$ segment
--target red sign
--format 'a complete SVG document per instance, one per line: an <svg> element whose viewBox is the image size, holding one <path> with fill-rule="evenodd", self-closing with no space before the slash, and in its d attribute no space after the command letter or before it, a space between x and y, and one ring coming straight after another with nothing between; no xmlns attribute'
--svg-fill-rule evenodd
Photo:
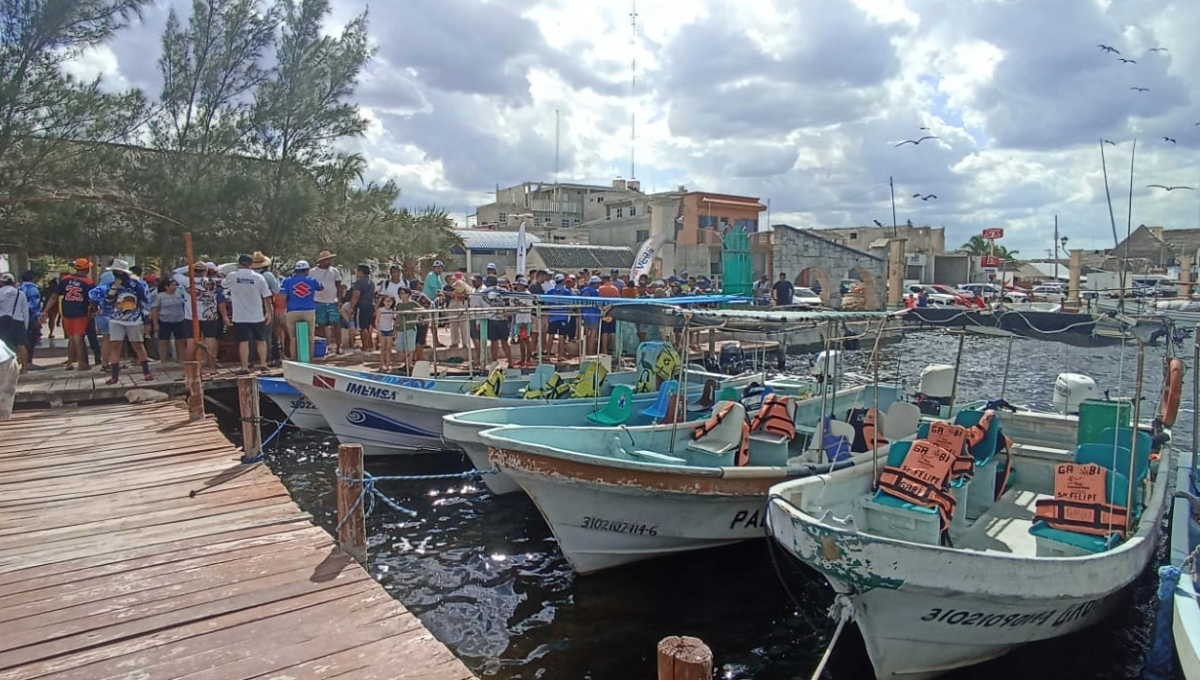
<svg viewBox="0 0 1200 680"><path fill-rule="evenodd" d="M327 389L336 389L336 379L331 377L317 375L313 375L312 383L315 387Z"/></svg>
<svg viewBox="0 0 1200 680"><path fill-rule="evenodd" d="M980 261L982 267L987 268L999 268L1001 265L1001 258L994 256L981 256Z"/></svg>
<svg viewBox="0 0 1200 680"><path fill-rule="evenodd" d="M1001 228L991 228L982 230L982 238L985 240L994 240L1003 238L1004 234L1004 230Z"/></svg>

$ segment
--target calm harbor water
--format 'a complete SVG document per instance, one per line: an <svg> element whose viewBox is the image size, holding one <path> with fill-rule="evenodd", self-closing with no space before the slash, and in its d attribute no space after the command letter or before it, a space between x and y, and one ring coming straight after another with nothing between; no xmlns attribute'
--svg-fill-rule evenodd
<svg viewBox="0 0 1200 680"><path fill-rule="evenodd" d="M824 616L833 596L822 580L773 554L766 539L639 564L586 577L573 575L533 503L520 493L498 498L472 480L388 482L381 487L400 504L418 513L412 518L381 504L369 518L369 571L481 677L508 679L653 679L656 643L667 635L697 635L713 648L719 678L774 680L808 678L828 642L834 623ZM947 676L956 680L1136 678L1153 619L1155 578L1151 569L1138 581L1130 603L1100 627L1070 637L1029 646L1000 660ZM1029 340L1014 341L1006 397L1014 403L1049 408L1055 374L1066 372L1086 373L1114 395L1132 395L1137 354L1133 348L1085 349ZM298 503L330 531L336 526L333 476L337 440L288 429L268 448L268 460ZM959 385L961 399L1000 397L1009 340L968 336ZM929 362L953 363L959 339L936 332L913 334L883 350L882 379L915 378ZM368 462L368 470L377 475L450 473L470 467L460 454L447 453ZM825 677L843 679L871 678L868 660L856 631L843 636ZM1157 405L1163 348L1148 349L1145 410ZM1190 448L1190 371L1175 436L1181 451ZM864 364L867 351L847 353L848 369ZM231 417L221 424L236 439L237 420ZM789 576L790 594L780 585L777 569ZM804 361L792 358L798 371Z"/></svg>

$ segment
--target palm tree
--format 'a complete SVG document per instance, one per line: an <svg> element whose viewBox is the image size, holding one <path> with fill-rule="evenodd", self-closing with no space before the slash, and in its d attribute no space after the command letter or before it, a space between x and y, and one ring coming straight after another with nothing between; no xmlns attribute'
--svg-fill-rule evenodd
<svg viewBox="0 0 1200 680"><path fill-rule="evenodd" d="M1015 250L1008 250L1005 246L996 245L993 247L992 242L983 239L981 235L974 235L958 249L969 254L978 256L991 255L998 257L1007 264L1017 264L1019 261L1017 255L1019 251Z"/></svg>

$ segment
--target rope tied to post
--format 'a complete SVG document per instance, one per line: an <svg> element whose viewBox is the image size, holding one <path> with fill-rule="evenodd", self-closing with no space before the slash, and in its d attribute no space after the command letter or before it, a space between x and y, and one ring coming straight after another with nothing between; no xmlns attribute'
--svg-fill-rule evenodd
<svg viewBox="0 0 1200 680"><path fill-rule="evenodd" d="M810 680L819 680L829 660L839 638L845 627L846 623L853 619L855 611L854 606L847 593L838 593L828 612L828 616L837 620L837 624L828 646L821 658L819 663Z"/></svg>
<svg viewBox="0 0 1200 680"><path fill-rule="evenodd" d="M447 479L469 479L480 475L497 473L498 469L494 467L486 470L469 470L465 472L417 475L385 475L377 476L364 471L362 477L352 477L344 475L340 470L336 470L337 480L359 485L360 491L355 500L336 527L338 531L360 506L364 506L364 516L369 517L375 509L377 502L381 502L395 510L411 517L416 517L419 513L401 505L377 487L378 482L393 481L417 481Z"/></svg>

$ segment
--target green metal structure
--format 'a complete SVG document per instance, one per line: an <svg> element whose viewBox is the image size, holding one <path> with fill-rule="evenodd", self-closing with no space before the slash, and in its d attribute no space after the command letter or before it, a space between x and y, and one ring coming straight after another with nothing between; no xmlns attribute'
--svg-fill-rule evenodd
<svg viewBox="0 0 1200 680"><path fill-rule="evenodd" d="M724 234L722 245L722 293L730 295L740 295L751 296L753 292L753 274L748 233L738 228L731 228Z"/></svg>

